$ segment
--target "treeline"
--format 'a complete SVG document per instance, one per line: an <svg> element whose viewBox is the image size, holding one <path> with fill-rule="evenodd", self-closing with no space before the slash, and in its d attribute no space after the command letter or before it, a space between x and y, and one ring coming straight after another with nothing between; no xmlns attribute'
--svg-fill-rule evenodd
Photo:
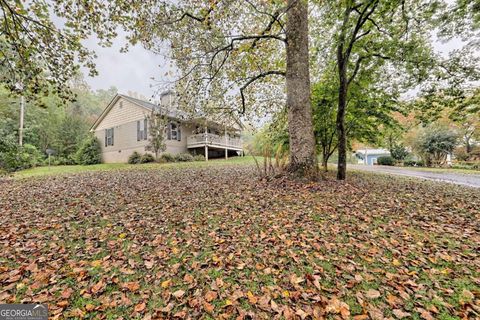
<svg viewBox="0 0 480 320"><path fill-rule="evenodd" d="M469 89L454 93L444 91L438 91L420 96L410 101L402 100L389 92L364 81L362 90L356 91L353 84L345 119L350 163L358 161L353 155L356 149L368 146L382 147L390 151L391 156L380 160L389 166L395 164L417 166L443 166L447 163L448 156L455 160L455 167L480 169L480 89ZM338 138L336 123L338 106L333 77L326 73L322 80L312 85L312 104L314 129L317 151L324 170L328 170L327 164L337 156ZM272 154L289 150L289 138L286 111L278 114L255 135L248 145L250 152L259 155Z"/></svg>
<svg viewBox="0 0 480 320"><path fill-rule="evenodd" d="M116 93L117 89L112 87L107 90L98 90L94 91L81 79L77 79L72 83L73 101L66 101L53 93L25 101L23 140L23 146L19 146L20 102L21 97L0 86L0 170L13 171L47 163L47 154L45 150L49 149L54 152L50 159L52 164L74 164L87 161L84 156L78 154L83 144L84 149L89 150L88 144L94 148L97 142L89 137L89 129L103 109Z"/></svg>

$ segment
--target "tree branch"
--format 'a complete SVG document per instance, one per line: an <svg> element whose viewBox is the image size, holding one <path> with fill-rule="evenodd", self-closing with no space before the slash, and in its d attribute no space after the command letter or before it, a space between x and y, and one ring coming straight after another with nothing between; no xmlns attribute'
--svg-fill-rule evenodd
<svg viewBox="0 0 480 320"><path fill-rule="evenodd" d="M243 85L240 89L242 104L242 109L241 114L244 114L246 109L245 102L244 90L248 88L252 83L258 80L266 77L270 75L277 75L284 76L287 74L283 71L277 71L273 70L271 71L267 71L257 75L253 77Z"/></svg>

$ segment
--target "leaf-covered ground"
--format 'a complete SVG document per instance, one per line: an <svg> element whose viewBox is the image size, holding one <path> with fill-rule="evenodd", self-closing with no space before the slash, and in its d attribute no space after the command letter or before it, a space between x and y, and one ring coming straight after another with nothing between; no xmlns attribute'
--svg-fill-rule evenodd
<svg viewBox="0 0 480 320"><path fill-rule="evenodd" d="M0 303L27 302L48 302L52 317L127 319L187 318L218 319L329 319L398 319L479 319L480 312L480 190L372 174L354 174L346 184L329 181L308 184L283 180L266 183L257 179L252 166L216 166L94 172L27 180L0 182Z"/></svg>

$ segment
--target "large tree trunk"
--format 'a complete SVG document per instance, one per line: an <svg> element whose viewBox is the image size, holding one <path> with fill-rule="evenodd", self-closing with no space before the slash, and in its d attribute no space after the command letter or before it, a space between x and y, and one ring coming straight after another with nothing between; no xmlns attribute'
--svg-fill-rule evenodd
<svg viewBox="0 0 480 320"><path fill-rule="evenodd" d="M288 114L288 124L290 144L290 158L289 171L298 176L316 176L318 170L315 149L315 143L312 120L312 113L310 99L309 60L308 39L308 0L288 0L286 36L287 43L286 48L287 55L286 78L287 104Z"/></svg>
<svg viewBox="0 0 480 320"><path fill-rule="evenodd" d="M339 64L339 85L338 108L337 115L336 124L338 139L338 154L337 177L338 180L346 180L346 169L347 143L345 127L345 117L347 101L347 92L348 88L346 68L346 63L343 59L339 57L338 66Z"/></svg>

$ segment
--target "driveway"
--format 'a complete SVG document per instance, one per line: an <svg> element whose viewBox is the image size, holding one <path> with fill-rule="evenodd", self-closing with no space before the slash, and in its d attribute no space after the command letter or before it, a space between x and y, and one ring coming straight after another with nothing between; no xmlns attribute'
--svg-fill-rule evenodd
<svg viewBox="0 0 480 320"><path fill-rule="evenodd" d="M456 184L463 185L471 187L480 188L480 174L466 174L450 172L436 172L423 170L416 168L417 169L412 169L401 167L382 166L378 165L373 166L361 165L348 165L348 168L356 170L366 171L373 172L394 174L431 180L439 181Z"/></svg>

